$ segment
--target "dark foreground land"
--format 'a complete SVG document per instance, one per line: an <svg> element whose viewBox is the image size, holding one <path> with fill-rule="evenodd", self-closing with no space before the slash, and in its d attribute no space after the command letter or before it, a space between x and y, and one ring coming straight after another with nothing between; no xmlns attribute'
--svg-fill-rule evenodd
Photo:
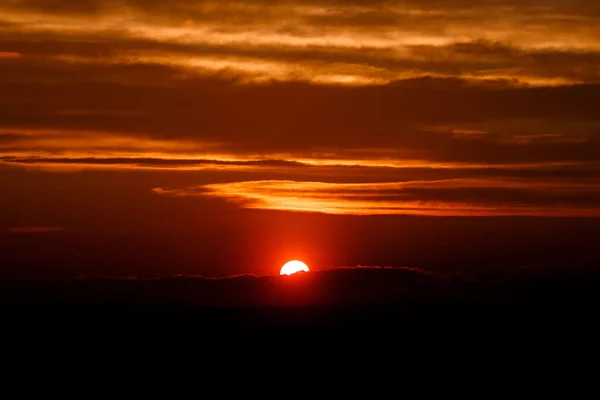
<svg viewBox="0 0 600 400"><path fill-rule="evenodd" d="M185 277L169 277L157 279L82 279L66 281L7 281L0 283L0 311L5 332L43 333L47 335L58 333L76 337L118 337L133 332L144 333L136 339L184 336L202 340L248 341L267 337L292 339L327 338L358 339L368 337L384 340L392 338L414 338L440 341L457 340L485 341L487 337L524 340L575 337L580 341L598 334L598 312L600 304L600 274L594 270L566 271L523 270L511 275L466 276L459 274L442 275L411 269L357 269L320 272L291 277L259 277L249 276L221 279Z"/></svg>

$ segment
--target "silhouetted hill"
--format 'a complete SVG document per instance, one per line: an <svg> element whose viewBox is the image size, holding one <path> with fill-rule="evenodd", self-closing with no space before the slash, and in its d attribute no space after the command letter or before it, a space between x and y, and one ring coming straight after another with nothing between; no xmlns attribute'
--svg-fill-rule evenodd
<svg viewBox="0 0 600 400"><path fill-rule="evenodd" d="M374 328L395 327L408 321L455 324L461 321L497 322L502 320L513 323L531 324L537 321L562 318L574 319L600 305L600 274L592 270L562 270L524 269L506 274L490 273L477 275L443 274L408 268L343 268L284 277L278 276L241 276L217 279L183 276L142 279L83 278L66 281L5 281L0 283L0 299L5 315L20 321L58 320L75 316L78 321L94 320L119 321L125 325L163 320L210 327L216 329L227 327L249 328L302 327L369 327Z"/></svg>

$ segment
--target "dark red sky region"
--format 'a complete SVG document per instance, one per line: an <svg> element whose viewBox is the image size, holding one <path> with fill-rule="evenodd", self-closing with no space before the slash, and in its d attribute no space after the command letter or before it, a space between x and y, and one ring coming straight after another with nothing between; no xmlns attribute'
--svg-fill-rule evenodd
<svg viewBox="0 0 600 400"><path fill-rule="evenodd" d="M301 259L314 270L358 266L410 267L441 272L503 270L527 267L569 268L599 263L600 251L600 3L596 0L565 1L553 0L372 0L168 0L3 0L0 5L0 278L26 277L123 276L151 277L180 274L219 277L241 274L275 275L286 260Z"/></svg>

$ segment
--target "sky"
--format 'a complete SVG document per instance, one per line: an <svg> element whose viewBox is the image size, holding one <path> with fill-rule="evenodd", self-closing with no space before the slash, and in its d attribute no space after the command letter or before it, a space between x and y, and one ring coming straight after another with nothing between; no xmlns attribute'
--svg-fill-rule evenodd
<svg viewBox="0 0 600 400"><path fill-rule="evenodd" d="M410 267L438 270L516 268L535 266L567 267L598 262L600 226L600 3L595 0L368 0L208 0L3 0L0 9L0 277L125 276L276 274L286 260L301 259L315 270L356 265Z"/></svg>

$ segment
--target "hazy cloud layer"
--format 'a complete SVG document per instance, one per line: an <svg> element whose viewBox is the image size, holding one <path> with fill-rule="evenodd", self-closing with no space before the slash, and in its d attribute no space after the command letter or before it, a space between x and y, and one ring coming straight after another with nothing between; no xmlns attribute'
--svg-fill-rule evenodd
<svg viewBox="0 0 600 400"><path fill-rule="evenodd" d="M110 306L124 304L131 306L235 306L334 305L354 305L378 303L382 301L401 301L415 296L431 298L448 295L446 286L460 275L445 273L435 273L413 268L355 267L351 268L338 268L284 277L277 275L242 275L218 278L195 276L168 276L152 279L96 277L72 279L58 282L62 289L57 291L52 282L26 280L2 287L0 298L2 304L30 305L42 301L47 304L64 305L74 304L78 305L97 304ZM436 294L436 289L444 291Z"/></svg>
<svg viewBox="0 0 600 400"><path fill-rule="evenodd" d="M360 268L339 268L286 277L248 275L219 279L185 276L170 276L157 279L138 279L134 277L125 279L97 278L51 281L27 280L0 284L0 302L5 306L103 306L126 307L128 313L132 307L209 307L243 307L243 318L231 320L243 323L246 328L253 323L269 322L283 325L297 318L292 309L283 309L281 313L271 315L272 320L266 320L267 315L260 316L250 307L307 306L350 306L354 312L359 312L358 306L407 307L404 311L420 312L419 305L456 305L484 307L491 305L519 305L552 303L561 305L598 300L597 284L599 275L591 271L557 271L542 269L523 269L500 274L481 272L477 274L437 273L411 268L394 268L364 267ZM337 309L329 315L323 315L323 322L334 324L358 314L345 315ZM227 315L234 318L239 316L226 313L217 315L225 323ZM400 319L407 315L402 311Z"/></svg>
<svg viewBox="0 0 600 400"><path fill-rule="evenodd" d="M20 234L28 234L49 233L56 233L65 232L66 230L65 228L56 226L21 226L19 227L15 227L7 228L5 231L9 233Z"/></svg>
<svg viewBox="0 0 600 400"><path fill-rule="evenodd" d="M600 217L600 185L598 180L579 183L552 180L537 182L529 180L509 179L455 179L436 181L415 181L384 183L352 184L315 182L275 181L261 181L206 185L184 189L153 189L156 194L175 196L219 196L247 207L278 210L361 215L393 214L448 216L511 216L515 215L571 217Z"/></svg>
<svg viewBox="0 0 600 400"><path fill-rule="evenodd" d="M532 84L550 84L598 82L600 31L596 22L600 11L594 0L578 2L577 6L558 1L541 0L537 1L380 1L370 2L336 1L297 2L291 1L201 1L177 0L166 3L155 1L115 1L99 0L74 3L67 1L16 1L4 5L1 45L12 52L35 58L50 58L77 63L173 65L190 73L210 74L228 72L249 80L303 80L322 83L361 84L380 84L403 78L432 74L437 76L517 79Z"/></svg>
<svg viewBox="0 0 600 400"><path fill-rule="evenodd" d="M0 151L9 156L24 155L116 158L131 156L161 158L237 158L241 157L289 159L349 159L473 163L587 162L600 160L600 125L595 100L600 94L600 84L551 88L514 88L473 85L467 81L428 79L405 81L380 87L335 87L288 83L248 86L214 80L184 81L169 87L145 86L134 81L144 76L144 70L130 70L133 83L92 83L93 72L77 68L70 74L65 72L64 83L3 83L4 92L11 95L0 100L4 104L0 111ZM128 72L116 71L115 77L126 78ZM71 81L79 75L80 82Z"/></svg>
<svg viewBox="0 0 600 400"><path fill-rule="evenodd" d="M361 191L377 200L350 199L334 212L426 212L430 214L535 215L596 215L595 191L587 192L600 178L597 165L600 160L600 24L600 7L596 0L569 2L554 0L439 0L375 1L343 0L175 1L141 0L8 0L0 5L0 152L0 166L58 171L86 169L139 169L260 171L269 180L359 184L456 179L467 179L470 193L455 187L410 189L402 182L403 198L391 198L374 194L381 186L361 187ZM212 190L227 198L249 198L257 188L234 182ZM553 182L562 194L536 187L549 177L577 179L581 187L565 187L563 182ZM495 180L527 179L527 186L509 194ZM276 196L260 207L285 209ZM444 193L459 193L450 201ZM303 193L304 198L314 200L314 194ZM336 189L335 202L344 198Z"/></svg>

